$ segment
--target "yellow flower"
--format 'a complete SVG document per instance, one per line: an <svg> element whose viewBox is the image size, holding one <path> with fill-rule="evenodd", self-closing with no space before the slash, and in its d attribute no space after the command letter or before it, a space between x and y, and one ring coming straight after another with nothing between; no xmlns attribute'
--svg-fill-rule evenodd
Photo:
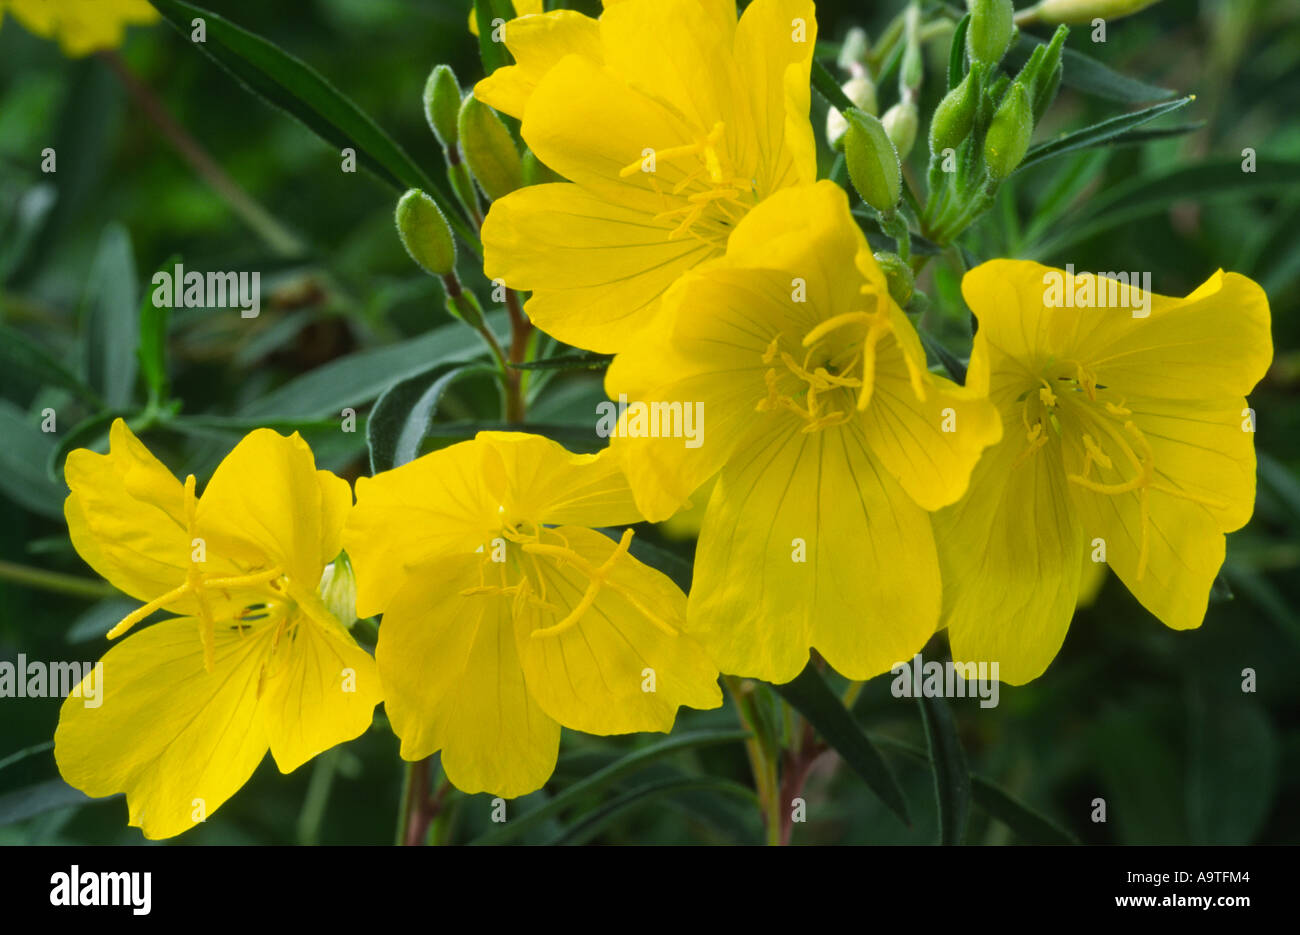
<svg viewBox="0 0 1300 935"><path fill-rule="evenodd" d="M357 484L358 502L343 537L357 574L359 613L384 613L376 655L385 690L386 711L408 761L440 751L447 776L461 790L515 797L541 788L555 767L561 725L594 734L670 730L679 704L708 709L721 705L716 669L692 640L682 634L686 599L667 577L628 555L631 529L617 542L590 528L639 521L626 481L608 456L574 455L547 438L515 433L483 433Z"/></svg>
<svg viewBox="0 0 1300 935"><path fill-rule="evenodd" d="M534 323L566 343L609 353L635 342L635 332L653 318L663 292L684 272L724 252L729 234L753 206L778 190L815 180L814 138L809 118L809 76L816 31L812 0L754 0L737 24L733 0L627 0L608 5L598 21L562 12L524 18L506 25L506 41L519 64L502 68L476 86L475 96L498 109L522 118L522 136L539 160L570 181L525 187L494 203L482 228L487 276L533 293L525 307Z"/></svg>
<svg viewBox="0 0 1300 935"><path fill-rule="evenodd" d="M122 43L127 24L153 24L160 16L146 0L0 0L0 20L7 8L29 32L48 39L57 38L65 55L72 57L84 56L99 50L115 48Z"/></svg>
<svg viewBox="0 0 1300 935"><path fill-rule="evenodd" d="M1136 290L1126 295L1113 280L1069 279L1069 274L1028 262L997 259L967 273L962 292L979 321L967 385L988 391L1003 420L1006 440L985 455L973 474L968 497L935 516L945 583L945 613L954 659L999 662L1001 679L1019 685L1041 675L1061 645L1079 594L1084 563L1101 556L1139 601L1165 624L1178 630L1200 626L1211 586L1224 558L1224 533L1242 527L1252 513L1255 488L1253 421L1244 397L1264 374L1272 355L1267 297L1252 280L1218 272L1184 300Z"/></svg>
<svg viewBox="0 0 1300 935"><path fill-rule="evenodd" d="M974 460L1001 432L989 401L928 371L918 335L888 293L887 282L851 215L844 191L829 181L776 194L748 214L732 236L726 257L685 277L669 293L657 328L616 358L607 375L607 393L630 401L611 447L622 459L640 507L651 521L665 518L707 478L720 471L699 536L688 628L725 672L783 683L798 674L814 646L838 671L856 680L870 677L915 654L934 631L939 617L939 570L929 512L961 498ZM694 448L659 425L636 426L636 403L698 405L705 431Z"/></svg>
<svg viewBox="0 0 1300 935"><path fill-rule="evenodd" d="M512 0L512 6L517 17L544 13L544 0ZM469 13L468 24L469 30L476 38L479 34L477 19L475 10L472 5ZM491 22L492 17L488 17Z"/></svg>
<svg viewBox="0 0 1300 935"><path fill-rule="evenodd" d="M112 426L108 456L81 449L70 453L64 472L71 491L64 506L73 545L90 566L128 595L148 602L109 631L114 639L158 609L179 615L144 628L110 650L101 661L105 688L97 707L71 695L61 708L54 753L63 778L92 797L126 792L131 823L151 838L171 837L206 819L248 779L269 749L282 772L290 772L312 757L367 730L380 697L374 662L322 603L316 591L327 563L338 555L351 496L346 482L316 467L303 439L259 429L245 437L218 467L200 499L191 474L182 485L118 419Z"/></svg>

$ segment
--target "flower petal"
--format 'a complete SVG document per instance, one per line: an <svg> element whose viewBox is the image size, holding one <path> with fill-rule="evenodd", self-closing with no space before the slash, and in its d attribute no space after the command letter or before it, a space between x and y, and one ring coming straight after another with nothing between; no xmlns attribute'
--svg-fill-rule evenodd
<svg viewBox="0 0 1300 935"><path fill-rule="evenodd" d="M1055 656L1063 642L1079 593L1085 536L1072 507L1070 492L1057 450L1050 447L1028 454L1025 433L1007 426L1008 438L985 453L973 470L968 493L962 501L933 514L943 577L945 618L954 661L998 663L1000 680L1021 685L1040 675Z"/></svg>
<svg viewBox="0 0 1300 935"><path fill-rule="evenodd" d="M232 625L217 628L214 671L205 671L198 619L176 618L147 627L110 649L102 660L101 705L88 708L88 698L71 696L64 701L55 735L55 756L62 776L73 786L94 797L126 792L132 826L139 826L150 839L172 837L210 815L245 783L267 751L267 739L259 712L257 690L272 631L268 626L241 634Z"/></svg>
<svg viewBox="0 0 1300 935"><path fill-rule="evenodd" d="M515 60L515 65L500 67L475 85L473 93L477 99L500 111L523 120L529 98L548 71L567 55L575 54L599 64L603 57L597 20L571 10L556 10L545 14L520 17L506 24L505 42ZM477 35L477 23L471 10L471 31Z"/></svg>
<svg viewBox="0 0 1300 935"><path fill-rule="evenodd" d="M680 631L685 626L686 597L665 575L622 553L611 539L592 530L566 526L553 531L581 561L598 570L619 551L591 602L583 601L594 581L579 565L547 555L529 555L529 578L548 607L521 601L515 623L518 652L531 693L545 712L565 726L600 735L645 731L670 731L679 705L707 709L721 705L716 670L698 644Z"/></svg>
<svg viewBox="0 0 1300 935"><path fill-rule="evenodd" d="M874 457L855 424L811 433L800 432L801 420L782 413L744 445L721 472L699 540L694 584L690 595L688 632L703 644L723 672L783 683L797 676L814 646L839 673L862 680L888 670L897 660L910 658L935 630L939 611L938 565L929 520Z"/></svg>
<svg viewBox="0 0 1300 935"><path fill-rule="evenodd" d="M509 798L540 789L553 771L558 751L560 726L540 709L527 689L516 650L509 597L487 594L464 595L460 591L478 584L478 557L471 555L423 566L395 596L382 622L376 656L384 688L385 707L394 730L402 740L401 755L408 760L421 759L441 749L443 767L452 783L466 793L487 792Z"/></svg>
<svg viewBox="0 0 1300 935"><path fill-rule="evenodd" d="M484 471L484 447L470 440L425 455L406 465L370 478L359 478L356 485L357 505L350 512L342 540L357 574L357 613L363 617L382 612L407 579L410 568L441 556L464 556L490 541L501 527L498 496L489 488Z"/></svg>

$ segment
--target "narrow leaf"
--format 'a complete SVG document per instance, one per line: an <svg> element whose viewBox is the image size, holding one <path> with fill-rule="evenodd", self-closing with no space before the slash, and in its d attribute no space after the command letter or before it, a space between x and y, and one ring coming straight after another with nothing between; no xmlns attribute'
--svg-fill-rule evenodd
<svg viewBox="0 0 1300 935"><path fill-rule="evenodd" d="M1021 171L1028 167L1064 153L1111 143L1127 132L1141 125L1185 106L1195 99L1193 94L1178 99L1155 105L1133 113L1123 114L1073 132L1032 148L1016 171Z"/></svg>
<svg viewBox="0 0 1300 935"><path fill-rule="evenodd" d="M920 697L918 701L927 738L930 761L933 769L940 826L940 844L955 845L960 843L965 832L971 795L971 781L964 754L950 709L942 698Z"/></svg>
<svg viewBox="0 0 1300 935"><path fill-rule="evenodd" d="M45 347L30 338L24 332L0 323L0 366L9 374L21 374L30 379L35 386L55 386L67 390L84 402L96 407L103 404L97 392L68 367L53 357Z"/></svg>
<svg viewBox="0 0 1300 935"><path fill-rule="evenodd" d="M835 749L891 811L904 823L910 825L905 798L891 770L856 721L831 690L812 662L790 683L772 686L783 698L804 715L826 742Z"/></svg>
<svg viewBox="0 0 1300 935"><path fill-rule="evenodd" d="M606 370L613 359L612 355L599 354L591 352L578 352L527 362L509 364L513 369L526 370Z"/></svg>
<svg viewBox="0 0 1300 935"><path fill-rule="evenodd" d="M153 0L154 7L188 40L195 17L206 22L206 42L193 44L255 94L291 115L335 149L353 148L358 161L398 192L417 187L432 196L457 233L477 254L482 247L451 199L373 119L311 67L262 38L201 7L179 0Z"/></svg>
<svg viewBox="0 0 1300 935"><path fill-rule="evenodd" d="M1062 59L1062 84L1088 95L1127 104L1133 104L1167 100L1177 95L1176 91L1152 85L1119 73L1095 59L1064 47ZM1050 40L1021 32L1019 40L1008 54L1006 67L1012 71L1028 60L1035 44L1046 45Z"/></svg>
<svg viewBox="0 0 1300 935"><path fill-rule="evenodd" d="M486 365L441 364L417 376L395 383L379 397L367 421L367 442L372 473L379 473L408 463L418 457L420 444L427 434L444 392L456 380L474 373L492 373L494 368Z"/></svg>
<svg viewBox="0 0 1300 935"><path fill-rule="evenodd" d="M504 843L557 816L592 794L656 761L677 753L709 746L742 742L749 736L748 732L739 730L685 732L635 751L584 779L569 786L543 805L481 835L469 843L476 845Z"/></svg>
<svg viewBox="0 0 1300 935"><path fill-rule="evenodd" d="M626 813L650 804L656 800L680 792L702 790L718 792L757 803L753 790L732 781L710 776L679 776L649 782L623 794L583 817L547 843L551 845L578 845L586 843L599 834L612 822Z"/></svg>
<svg viewBox="0 0 1300 935"><path fill-rule="evenodd" d="M98 390L109 407L128 406L133 399L138 366L136 351L138 340L138 304L135 264L129 233L117 223L105 229L92 265L85 296L83 356L86 362L87 382Z"/></svg>

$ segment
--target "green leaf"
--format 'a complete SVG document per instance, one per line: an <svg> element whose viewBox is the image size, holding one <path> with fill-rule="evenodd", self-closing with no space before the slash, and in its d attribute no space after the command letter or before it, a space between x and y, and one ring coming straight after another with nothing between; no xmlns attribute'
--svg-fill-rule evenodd
<svg viewBox="0 0 1300 935"><path fill-rule="evenodd" d="M831 106L845 114L856 108L852 101L845 94L837 81L820 61L813 59L811 69L812 86L827 102Z"/></svg>
<svg viewBox="0 0 1300 935"><path fill-rule="evenodd" d="M723 744L743 742L749 735L745 730L723 730L682 733L633 752L584 779L574 783L538 808L514 818L472 840L470 844L479 845L504 843L559 815L594 793L660 759L680 752Z"/></svg>
<svg viewBox="0 0 1300 935"><path fill-rule="evenodd" d="M1055 844L1062 845L1079 844L1077 838L1040 813L1024 804L993 782L971 774L971 796L975 803L988 814L1005 824L1027 844ZM909 744L886 737L878 736L874 740L881 748L901 753L915 759L924 761L930 759L926 752Z"/></svg>
<svg viewBox="0 0 1300 935"><path fill-rule="evenodd" d="M892 772L873 744L811 662L792 682L772 687L808 720L822 737L864 781L889 809L905 824L910 825L905 798Z"/></svg>
<svg viewBox="0 0 1300 935"><path fill-rule="evenodd" d="M734 796L758 804L753 790L732 781L710 776L679 776L649 782L618 796L594 811L584 816L547 843L551 845L578 845L586 843L599 834L613 821L626 813L649 804L658 799L685 791L706 790Z"/></svg>
<svg viewBox="0 0 1300 935"><path fill-rule="evenodd" d="M1253 843L1271 809L1276 795L1280 759L1277 738L1265 712L1249 695L1216 695L1207 699L1199 686L1192 688L1188 706L1190 718L1189 757L1186 791L1192 843L1212 845L1243 845Z"/></svg>
<svg viewBox="0 0 1300 935"><path fill-rule="evenodd" d="M5 282L24 260L43 228L57 201L57 191L54 185L45 182L41 182L24 191L14 207L12 220L4 226L0 240L0 282Z"/></svg>
<svg viewBox="0 0 1300 935"><path fill-rule="evenodd" d="M355 353L315 369L256 399L244 408L242 416L246 418L306 419L337 418L343 408L358 408L373 401L395 382L419 375L438 363L463 362L482 356L486 351L482 337L459 321L446 324L422 335L387 347ZM488 327L500 337L506 324L506 312L496 311L485 316Z"/></svg>
<svg viewBox="0 0 1300 935"><path fill-rule="evenodd" d="M1239 199L1285 193L1300 188L1300 161L1260 160L1254 172L1242 172L1240 160L1233 158L1140 177L1113 186L1091 197L1077 216L1071 217L1069 225L1060 225L1060 233L1046 241L1039 248L1040 255L1056 252L1104 232L1163 211L1172 203L1183 200L1205 202L1226 198Z"/></svg>
<svg viewBox="0 0 1300 935"><path fill-rule="evenodd" d="M31 756L52 750L54 745L53 741L48 741L28 747L0 759L0 771Z"/></svg>
<svg viewBox="0 0 1300 935"><path fill-rule="evenodd" d="M1067 152L1134 140L1123 140L1123 135L1141 125L1185 106L1196 98L1193 94L1178 99L1155 105L1133 113L1123 114L1073 132L1037 146L1030 150L1016 171L1022 171L1026 168Z"/></svg>
<svg viewBox="0 0 1300 935"><path fill-rule="evenodd" d="M473 8L478 30L478 46L485 75L490 75L498 68L509 64L509 57L504 43L493 41L492 36L493 31L492 20L497 17L507 21L515 17L508 1L501 3L490 0L474 0Z"/></svg>
<svg viewBox="0 0 1300 935"><path fill-rule="evenodd" d="M1280 462L1267 453L1257 451L1257 470L1259 481L1287 508L1292 523L1300 527L1300 484L1293 473Z"/></svg>
<svg viewBox="0 0 1300 935"><path fill-rule="evenodd" d="M136 354L139 323L136 272L129 233L120 225L111 223L103 232L88 280L84 307L83 348L88 383L99 390L106 405L115 408L127 406L133 399L138 366Z"/></svg>
<svg viewBox="0 0 1300 935"><path fill-rule="evenodd" d="M918 329L918 333L925 347L935 356L948 372L951 378L960 385L965 383L967 368L955 355L936 339L926 332Z"/></svg>
<svg viewBox="0 0 1300 935"><path fill-rule="evenodd" d="M1177 95L1176 91L1148 84L1115 71L1097 60L1065 47L1062 59L1062 83L1085 94L1122 103L1132 104L1166 100ZM1051 40L1041 38L1022 32L1019 40L1008 55L1007 68L1017 68L1028 59L1035 44L1046 45Z"/></svg>
<svg viewBox="0 0 1300 935"><path fill-rule="evenodd" d="M509 364L513 369L526 370L606 370L614 356L583 351L571 354L567 354L526 362Z"/></svg>
<svg viewBox="0 0 1300 935"><path fill-rule="evenodd" d="M933 769L940 826L940 844L955 845L960 843L965 832L971 795L971 780L952 714L943 698L932 698L921 696L918 701L926 734L930 761Z"/></svg>
<svg viewBox="0 0 1300 935"><path fill-rule="evenodd" d="M53 519L62 520L63 514L64 488L45 474L44 467L55 445L54 436L41 431L38 419L27 414L7 400L0 399L0 466L0 491L28 510Z"/></svg>
<svg viewBox="0 0 1300 935"><path fill-rule="evenodd" d="M146 285L139 309L139 339L137 354L148 392L148 403L151 408L161 406L167 399L169 390L166 366L167 336L169 308L155 306L152 299L153 290ZM171 270L180 260L179 255L174 255L158 268L162 271Z"/></svg>
<svg viewBox="0 0 1300 935"><path fill-rule="evenodd" d="M409 463L419 455L420 443L427 435L443 393L454 381L471 374L496 372L493 367L486 364L468 365L452 363L439 365L421 374L395 383L380 396L367 421L367 442L370 458L371 472L375 474Z"/></svg>
<svg viewBox="0 0 1300 935"><path fill-rule="evenodd" d="M335 149L354 148L358 161L398 192L419 188L431 196L461 238L475 252L481 254L481 244L450 198L375 121L315 70L268 41L203 8L178 0L154 0L153 5L188 42L194 17L206 21L206 42L193 44L256 95L291 115Z"/></svg>
<svg viewBox="0 0 1300 935"><path fill-rule="evenodd" d="M16 823L52 810L91 802L90 798L61 779L50 779L0 796L0 827Z"/></svg>
<svg viewBox="0 0 1300 935"><path fill-rule="evenodd" d="M102 402L97 392L69 368L53 357L45 347L29 338L24 332L0 323L0 367L7 373L18 373L26 376L37 386L55 386L67 390L84 402L97 408Z"/></svg>
<svg viewBox="0 0 1300 935"><path fill-rule="evenodd" d="M954 31L949 56L949 62L947 76L947 90L952 91L961 81L965 72L964 64L965 48L965 41L970 22L970 14L966 13L958 23Z"/></svg>

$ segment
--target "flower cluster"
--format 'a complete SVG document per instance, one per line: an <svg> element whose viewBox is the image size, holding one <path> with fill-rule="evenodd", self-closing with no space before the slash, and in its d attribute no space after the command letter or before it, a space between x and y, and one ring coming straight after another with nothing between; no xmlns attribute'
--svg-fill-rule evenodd
<svg viewBox="0 0 1300 935"><path fill-rule="evenodd" d="M447 777L461 790L515 797L540 788L554 771L561 726L598 735L671 730L678 709L720 706L719 673L785 683L816 653L847 678L865 681L916 653L944 627L956 661L998 662L1002 680L1019 685L1040 675L1057 653L1086 581L1105 563L1152 614L1171 628L1198 627L1224 554L1224 534L1246 523L1254 505L1254 417L1244 400L1272 360L1268 300L1253 281L1221 271L1184 299L1130 289L1119 304L1049 302L1047 283L1074 276L1023 260L995 259L967 272L961 290L978 324L964 382L932 372L914 319L905 221L898 255L873 252L845 187L819 175L809 106L816 19L812 0L753 0L738 18L733 0L609 0L600 18L520 2L502 34L514 61L488 75L463 104L449 72L431 79L430 119L446 149L461 145L471 168L485 163L471 136L486 132L511 155L481 225L486 276L528 296L525 322L578 349L614 355L604 386L611 399L698 406L709 422L700 444L634 429L625 409L605 450L586 456L526 432L486 432L355 484L318 470L303 440L259 429L237 445L199 495L194 477L178 482L119 421L107 456L78 450L67 461L67 519L77 551L102 575L144 604L109 633L114 638L159 610L174 615L127 638L104 658L116 687L99 709L65 704L55 746L63 776L93 796L126 791L133 822L154 838L185 831L236 791L269 749L282 771L364 731L380 699L408 761L440 752ZM1012 34L1007 21L970 23L971 70L940 107L931 145L960 152L962 174L933 200L938 232L961 228L949 197L984 198L1024 157L1032 122L1060 83L1060 39L1036 54L1018 81L991 78ZM856 111L843 115L849 172L888 235L898 230L900 117L883 123ZM419 193L405 198L397 218L411 255L446 282L454 312L494 341L475 305L462 298L439 205ZM690 594L633 555L633 523L676 517L706 496ZM348 635L354 614L329 597L354 572L357 615L382 617L373 658ZM557 179L528 185L506 126L483 105L517 120L528 155ZM911 106L919 78L904 58L905 102ZM455 192L473 218L479 195L463 183ZM454 109L437 98L449 80Z"/></svg>

